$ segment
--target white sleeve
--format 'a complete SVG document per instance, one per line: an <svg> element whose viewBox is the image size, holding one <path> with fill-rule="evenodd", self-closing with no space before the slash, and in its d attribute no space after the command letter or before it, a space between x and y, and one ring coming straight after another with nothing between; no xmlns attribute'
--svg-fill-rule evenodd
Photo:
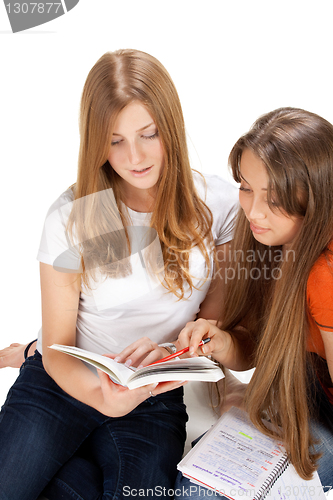
<svg viewBox="0 0 333 500"><path fill-rule="evenodd" d="M70 188L56 200L50 208L46 217L42 234L39 250L37 256L37 261L72 271L78 271L80 268L80 254L71 243L67 230L67 224L73 203L73 195Z"/></svg>
<svg viewBox="0 0 333 500"><path fill-rule="evenodd" d="M216 175L205 175L206 186L202 180L198 179L198 174L194 174L195 182L199 193L213 214L213 221L212 232L215 244L216 245L220 245L226 243L231 240L233 236L234 220L239 208L238 199L238 189L227 181Z"/></svg>

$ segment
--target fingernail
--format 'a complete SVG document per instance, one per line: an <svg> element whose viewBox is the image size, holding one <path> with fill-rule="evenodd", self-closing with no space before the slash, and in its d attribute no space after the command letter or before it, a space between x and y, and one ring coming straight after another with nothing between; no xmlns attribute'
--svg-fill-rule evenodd
<svg viewBox="0 0 333 500"><path fill-rule="evenodd" d="M125 362L125 366L129 367L130 365L131 367L132 362L132 361L133 360L129 359Z"/></svg>
<svg viewBox="0 0 333 500"><path fill-rule="evenodd" d="M120 359L119 355L118 357L117 355L114 359L114 361L118 363Z"/></svg>

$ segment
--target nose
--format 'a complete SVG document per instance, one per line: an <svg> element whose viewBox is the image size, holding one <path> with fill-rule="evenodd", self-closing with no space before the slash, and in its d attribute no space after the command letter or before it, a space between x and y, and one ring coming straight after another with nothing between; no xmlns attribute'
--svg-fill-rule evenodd
<svg viewBox="0 0 333 500"><path fill-rule="evenodd" d="M137 165L141 163L144 159L145 156L142 148L139 144L133 143L129 145L129 149L128 153L129 161L132 165Z"/></svg>
<svg viewBox="0 0 333 500"><path fill-rule="evenodd" d="M248 218L255 221L256 220L262 219L266 218L266 210L267 206L265 202L261 199L253 198L252 202L250 208L249 206Z"/></svg>

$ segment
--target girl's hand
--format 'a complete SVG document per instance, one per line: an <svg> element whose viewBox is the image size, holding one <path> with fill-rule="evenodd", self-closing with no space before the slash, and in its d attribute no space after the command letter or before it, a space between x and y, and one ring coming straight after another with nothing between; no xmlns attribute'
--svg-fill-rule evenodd
<svg viewBox="0 0 333 500"><path fill-rule="evenodd" d="M229 352L229 351L232 346L232 340L230 334L219 329L216 325L216 320L206 320L201 318L196 321L187 323L184 329L180 333L177 342L177 348L181 349L189 346L188 356L210 355L222 362ZM209 337L211 340L206 344L199 347L201 340Z"/></svg>
<svg viewBox="0 0 333 500"><path fill-rule="evenodd" d="M125 387L113 383L107 374L99 370L98 371L104 401L99 410L100 412L111 417L120 417L129 413L141 403L151 397L180 387L187 382L165 382L157 384L152 384L131 390Z"/></svg>
<svg viewBox="0 0 333 500"><path fill-rule="evenodd" d="M20 367L24 361L24 351L28 344L11 343L13 344L1 350L0 351L0 368L9 367L16 368L20 368Z"/></svg>
<svg viewBox="0 0 333 500"><path fill-rule="evenodd" d="M220 406L220 413L221 415L229 410L232 406L237 407L243 410L247 410L246 409L244 402L245 393L247 388L247 384L242 382L238 379L227 369L224 369L225 377L222 381L218 382L226 385L224 385L225 390L221 389L221 394L225 393Z"/></svg>
<svg viewBox="0 0 333 500"><path fill-rule="evenodd" d="M117 362L123 363L127 366L146 366L160 359L161 359L169 354L165 349L158 346L158 344L152 341L148 337L144 337L126 347L121 353L117 354L114 358Z"/></svg>

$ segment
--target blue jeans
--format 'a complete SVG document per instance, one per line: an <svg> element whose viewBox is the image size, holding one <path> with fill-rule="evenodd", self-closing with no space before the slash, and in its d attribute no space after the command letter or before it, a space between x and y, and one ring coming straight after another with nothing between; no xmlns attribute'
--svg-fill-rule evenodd
<svg viewBox="0 0 333 500"><path fill-rule="evenodd" d="M315 451L322 453L322 455L318 463L318 473L323 487L333 487L333 407L318 381L312 393L312 397L314 401L315 416L311 420L311 428L313 435L319 442L315 446Z"/></svg>
<svg viewBox="0 0 333 500"><path fill-rule="evenodd" d="M315 451L323 453L318 463L318 473L324 490L332 488L333 484L333 406L328 399L318 381L311 390L311 396L314 403L315 413L311 421L311 430L314 437L319 441L315 447ZM225 496L217 494L211 490L195 484L178 472L177 478L175 484L175 500L183 500L190 498L193 500L203 500L215 497L221 500L228 500ZM193 446L198 440L198 439L193 442Z"/></svg>
<svg viewBox="0 0 333 500"><path fill-rule="evenodd" d="M176 475L176 465L182 456L185 437L186 411L182 400L183 390L179 389L147 400L126 416L119 418L110 418L73 398L63 391L44 370L40 354L36 351L34 356L27 359L21 368L19 377L10 390L0 414L0 500L35 500L44 489L58 500L65 497L52 492L51 484L56 489L60 487L71 499L102 500L128 497L131 490L148 489L172 489ZM69 475L74 489L62 479ZM89 452L89 463L84 457ZM79 492L74 491L77 485Z"/></svg>

